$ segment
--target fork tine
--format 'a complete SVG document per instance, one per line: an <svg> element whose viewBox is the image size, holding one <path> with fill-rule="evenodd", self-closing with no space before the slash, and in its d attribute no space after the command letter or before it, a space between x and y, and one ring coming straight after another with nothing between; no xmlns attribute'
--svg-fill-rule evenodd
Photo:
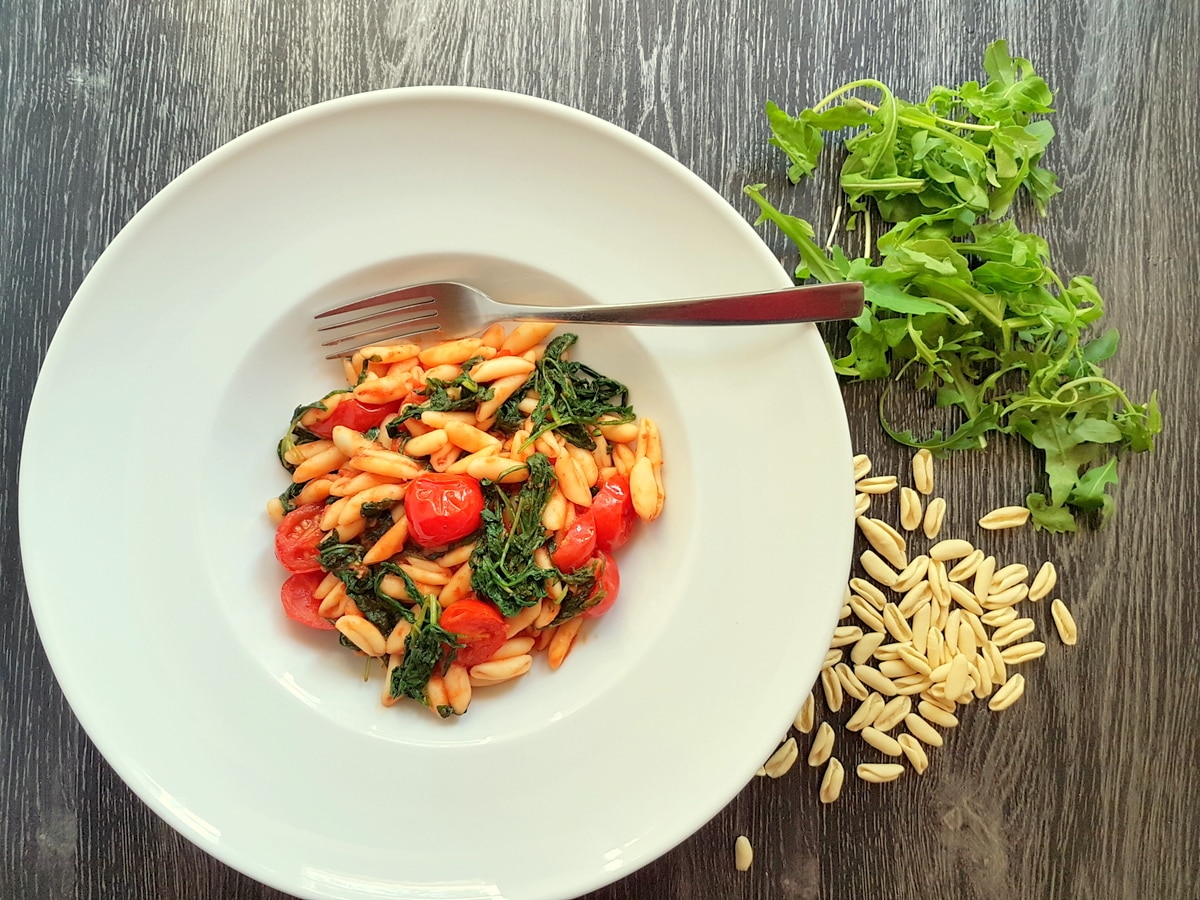
<svg viewBox="0 0 1200 900"><path fill-rule="evenodd" d="M407 301L435 300L431 287L435 286L431 284L420 284L372 296L315 314L314 318L319 319L358 311L392 303L403 303Z"/></svg>
<svg viewBox="0 0 1200 900"><path fill-rule="evenodd" d="M414 302L396 307L389 306L382 310L347 320L321 326L317 328L318 332L336 331L364 323L380 319L389 319L400 314L412 311L419 311L435 302L433 298L429 297ZM401 324L409 319L402 318L397 320L397 324ZM431 313L426 313L436 315L436 309ZM322 314L313 318L319 318L326 314Z"/></svg>
<svg viewBox="0 0 1200 900"><path fill-rule="evenodd" d="M333 347L358 341L360 346L365 346L374 340L374 336L383 335L390 337L396 337L415 332L405 326L417 326L420 333L437 329L439 325L435 322L437 310L431 309L420 314L396 321L391 321L369 328L342 335L323 342L320 346Z"/></svg>
<svg viewBox="0 0 1200 900"><path fill-rule="evenodd" d="M376 336L368 340L350 338L346 338L341 341L332 341L323 343L321 347L330 347L340 343L344 345L339 349L326 355L326 359L333 360L348 357L355 351L374 344L385 344L389 342L418 337L423 334L439 332L438 324L431 322L423 327L398 332L390 328L385 327L364 333Z"/></svg>

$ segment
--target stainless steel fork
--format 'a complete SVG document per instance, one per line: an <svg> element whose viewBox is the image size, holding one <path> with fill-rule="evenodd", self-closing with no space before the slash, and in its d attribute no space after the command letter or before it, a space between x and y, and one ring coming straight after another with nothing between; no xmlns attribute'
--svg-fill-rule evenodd
<svg viewBox="0 0 1200 900"><path fill-rule="evenodd" d="M856 317L863 309L863 285L857 282L809 285L741 294L624 304L559 307L530 306L497 302L477 288L455 282L430 282L383 293L316 314L317 321L331 320L317 329L329 338L321 346L335 349L327 358L341 358L362 347L426 335L449 339L478 333L493 323L503 321L537 321L578 324L600 323L634 325L736 325L793 323L846 319Z"/></svg>

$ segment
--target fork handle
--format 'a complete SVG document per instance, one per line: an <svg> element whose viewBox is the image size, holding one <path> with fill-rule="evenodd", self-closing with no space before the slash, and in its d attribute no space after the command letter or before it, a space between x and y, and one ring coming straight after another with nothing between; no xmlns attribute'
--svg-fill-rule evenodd
<svg viewBox="0 0 1200 900"><path fill-rule="evenodd" d="M689 299L565 308L552 308L514 305L507 318L518 320L526 319L562 323L599 323L641 325L730 325L794 323L849 319L861 314L864 303L864 289L860 282L806 285L767 291Z"/></svg>

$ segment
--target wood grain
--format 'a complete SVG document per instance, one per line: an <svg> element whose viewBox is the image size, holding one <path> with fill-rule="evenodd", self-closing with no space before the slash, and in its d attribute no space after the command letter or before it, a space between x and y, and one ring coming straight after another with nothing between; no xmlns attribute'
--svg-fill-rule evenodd
<svg viewBox="0 0 1200 900"><path fill-rule="evenodd" d="M501 4L456 0L269 0L262 2L0 0L0 446L5 522L0 574L7 598L0 638L0 898L282 898L212 859L158 820L115 776L79 729L46 663L26 601L15 521L20 435L40 360L76 286L123 224L167 182L205 154L257 124L323 99L388 86L452 82L521 91L575 106L627 128L679 158L749 216L741 186L764 180L793 212L828 227L832 184L786 188L779 158L765 143L764 100L798 109L850 78L874 75L906 95L978 75L984 45L1002 35L1058 90L1057 139L1048 157L1065 190L1038 229L1050 239L1060 272L1093 274L1109 303L1106 321L1120 328L1124 348L1109 370L1138 399L1159 388L1167 425L1156 453L1123 461L1118 515L1108 528L1063 539L1038 534L984 535L972 523L991 506L1018 501L1037 475L1037 460L1022 447L1005 444L938 464L939 491L951 503L947 528L1016 561L1055 560L1082 634L1076 649L1050 643L1046 658L1026 665L1027 697L1000 715L973 708L923 775L880 787L848 778L841 802L822 808L815 797L820 773L801 764L781 780L757 779L696 835L658 861L593 896L597 898L1193 897L1200 882L1199 725L1197 566L1200 476L1195 364L1200 345L1195 303L1200 225L1200 8L1191 0L1012 0L838 0L804 4L775 0L510 0ZM907 471L907 453L886 441L877 424L875 387L844 388L853 437L883 471ZM753 869L735 873L732 842L744 832L756 847ZM868 755L842 732L836 752L849 770ZM918 398L900 398L894 414L919 423L926 412ZM1035 611L1039 633L1053 635L1047 602ZM786 266L795 264L781 239L763 232Z"/></svg>

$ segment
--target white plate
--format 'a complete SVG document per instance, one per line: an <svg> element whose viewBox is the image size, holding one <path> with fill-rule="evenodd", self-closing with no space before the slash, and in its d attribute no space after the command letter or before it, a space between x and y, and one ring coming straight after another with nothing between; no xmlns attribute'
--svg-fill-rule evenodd
<svg viewBox="0 0 1200 900"><path fill-rule="evenodd" d="M622 551L622 597L554 674L541 663L522 682L479 697L462 720L444 722L413 706L381 708L378 677L363 685L361 660L282 617L265 502L286 484L273 449L293 407L336 384L338 367L321 361L308 317L320 307L406 282L443 277L474 283L501 299L560 298L599 303L780 287L789 279L746 221L700 180L651 145L581 112L527 97L466 88L411 88L345 98L295 113L250 132L196 164L141 210L96 263L64 317L39 378L24 438L19 519L28 589L43 643L73 709L108 762L161 817L205 850L260 881L305 897L559 898L597 888L653 860L699 828L739 791L776 744L815 677L839 608L852 538L850 448L841 399L816 330L810 326L726 329L602 329L583 332L577 355L630 384L637 409L659 420L667 459L667 511Z"/></svg>

